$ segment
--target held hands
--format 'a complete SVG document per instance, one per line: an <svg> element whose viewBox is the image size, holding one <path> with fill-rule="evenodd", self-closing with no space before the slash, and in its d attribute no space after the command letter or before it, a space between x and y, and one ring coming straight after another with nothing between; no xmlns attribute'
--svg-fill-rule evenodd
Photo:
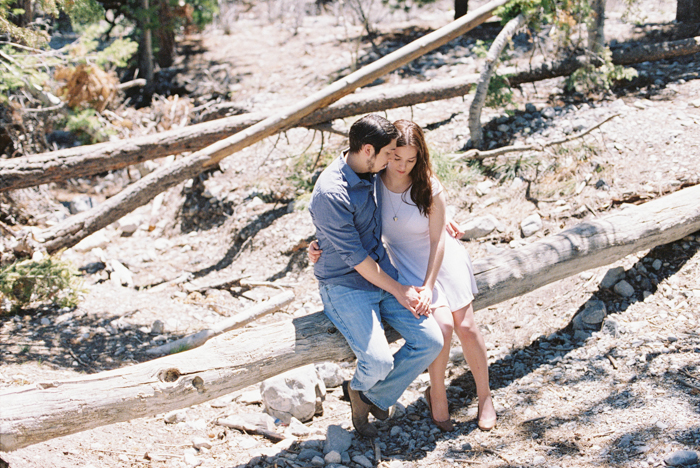
<svg viewBox="0 0 700 468"><path fill-rule="evenodd" d="M432 291L427 294L429 295L423 294L425 288L412 286L400 285L401 287L400 291L394 295L398 302L410 311L417 319L422 315L428 316L431 312L430 307L432 299Z"/></svg>

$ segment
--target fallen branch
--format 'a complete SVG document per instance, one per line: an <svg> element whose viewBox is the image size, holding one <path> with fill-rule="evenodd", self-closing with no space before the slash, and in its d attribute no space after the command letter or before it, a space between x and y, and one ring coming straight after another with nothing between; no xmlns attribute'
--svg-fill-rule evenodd
<svg viewBox="0 0 700 468"><path fill-rule="evenodd" d="M217 420L216 424L250 434L262 435L275 443L279 442L285 439L285 436L276 432L262 428L246 422L240 418L221 418Z"/></svg>
<svg viewBox="0 0 700 468"><path fill-rule="evenodd" d="M483 160L492 157L496 157L513 152L536 151L543 151L545 148L566 143L582 137L601 126L611 119L620 115L618 112L607 117L596 124L581 132L561 139L555 140L541 144L521 145L515 145L484 151L476 149L472 149L460 154L453 155L451 158L452 162L464 159L473 160Z"/></svg>
<svg viewBox="0 0 700 468"><path fill-rule="evenodd" d="M53 438L109 424L162 413L205 402L257 383L291 369L314 363L352 359L353 355L345 340L323 313L320 312L267 325L229 332L214 338L196 349L131 366L65 381L39 382L33 385L0 389L0 451L10 451ZM558 280L592 268L608 265L630 254L681 239L700 230L700 184L638 206L632 206L612 215L588 221L519 249L473 261L479 293L474 302L474 309L479 310L529 292ZM388 329L388 338L395 341L399 336Z"/></svg>
<svg viewBox="0 0 700 468"><path fill-rule="evenodd" d="M150 355L164 355L189 350L200 346L210 339L223 333L229 331L239 328L261 317L277 311L291 303L294 298L293 292L289 291L277 295L235 316L222 321L215 326L209 329L205 329L169 343L147 350L146 353Z"/></svg>

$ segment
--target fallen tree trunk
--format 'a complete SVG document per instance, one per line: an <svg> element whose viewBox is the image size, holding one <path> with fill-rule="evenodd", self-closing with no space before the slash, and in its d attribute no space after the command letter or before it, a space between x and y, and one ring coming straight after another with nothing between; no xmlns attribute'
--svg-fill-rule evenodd
<svg viewBox="0 0 700 468"><path fill-rule="evenodd" d="M464 17L420 38L340 80L291 107L283 110L246 129L177 161L167 167L163 166L120 192L95 208L72 217L41 234L43 245L49 253L74 245L90 234L116 221L136 208L147 203L156 195L181 182L197 175L232 154L284 129L289 128L314 111L327 106L356 89L432 50L456 38L490 18L495 9L507 3L507 0L494 0Z"/></svg>
<svg viewBox="0 0 700 468"><path fill-rule="evenodd" d="M676 41L665 42L656 44L639 45L615 49L612 50L612 62L616 65L629 65L642 62L659 60L694 54L700 52L700 36L692 38ZM507 77L511 86L569 75L575 71L591 63L590 58L583 56L578 56L557 62L543 64L537 68L523 71L517 70Z"/></svg>
<svg viewBox="0 0 700 468"><path fill-rule="evenodd" d="M108 171L121 169L141 162L188 151L195 151L247 128L267 118L270 114L258 112L230 117L127 140L71 148L24 157L0 160L0 192L92 175ZM353 116L467 95L479 75L467 75L463 77L399 87L347 96L330 106L315 111L295 124L295 126L313 127L326 122Z"/></svg>
<svg viewBox="0 0 700 468"><path fill-rule="evenodd" d="M67 149L25 157L0 160L0 192L102 173L106 171L119 169L148 160L189 151L195 151L243 130L267 118L269 114L259 112L230 117L124 141L110 142ZM315 111L294 125L312 127L330 121L362 114L457 97L466 95L478 78L478 74L459 78L405 86L344 97L333 105ZM697 53L700 49L700 37L678 41L617 49L613 50L613 63L623 65L670 58ZM577 57L567 60L543 65L533 70L504 72L512 86L567 75L586 65L585 57Z"/></svg>
<svg viewBox="0 0 700 468"><path fill-rule="evenodd" d="M260 382L290 369L313 363L351 359L353 355L342 336L325 316L320 312L303 317L243 331L236 331L218 336L197 349L140 364L67 381L39 383L31 386L3 389L0 393L3 408L0 414L0 451L10 451L53 438L117 422L158 414L204 402ZM550 283L585 270L609 264L632 253L677 240L700 230L700 186L694 186L639 206L630 207L610 216L589 221L520 249L475 261L474 268L479 289L474 305L477 310L526 293ZM390 339L396 339L396 333L390 333Z"/></svg>

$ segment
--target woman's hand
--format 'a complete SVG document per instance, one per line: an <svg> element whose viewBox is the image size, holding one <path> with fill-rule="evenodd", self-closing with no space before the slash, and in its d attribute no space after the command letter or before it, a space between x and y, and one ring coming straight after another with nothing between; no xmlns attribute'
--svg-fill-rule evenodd
<svg viewBox="0 0 700 468"><path fill-rule="evenodd" d="M416 310L419 315L423 315L427 316L432 312L431 308L432 300L432 290L425 287L417 287L415 288L418 292L419 296L419 301Z"/></svg>
<svg viewBox="0 0 700 468"><path fill-rule="evenodd" d="M313 240L309 245L307 253L308 258L310 262L315 264L319 259L321 255L322 251L319 247L317 240Z"/></svg>
<svg viewBox="0 0 700 468"><path fill-rule="evenodd" d="M464 231L462 231L460 226L453 220L449 220L446 225L446 229L449 236L459 239L465 234Z"/></svg>

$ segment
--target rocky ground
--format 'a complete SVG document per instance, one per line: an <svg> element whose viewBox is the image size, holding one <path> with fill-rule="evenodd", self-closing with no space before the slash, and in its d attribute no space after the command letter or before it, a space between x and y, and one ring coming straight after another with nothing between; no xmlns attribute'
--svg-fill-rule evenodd
<svg viewBox="0 0 700 468"><path fill-rule="evenodd" d="M424 373L403 395L398 416L380 424L381 436L376 442L355 437L339 462L351 468L382 466L401 468L454 465L582 467L594 465L642 468L678 462L672 456L688 455L690 465L700 442L700 317L700 232L671 244L639 252L602 268L593 269L476 313L488 345L492 387L500 424L488 434L477 430L475 390L468 370L456 349L448 371L450 404L458 430L444 435L431 424L422 393L428 383ZM148 349L207 327L278 293L280 287L293 289L296 300L283 311L260 319L259 324L319 311L321 302L304 250L314 233L305 205L315 159L325 162L343 147L344 138L296 128L223 160L221 168L179 186L62 254L83 271L87 292L77 309L43 307L1 317L0 328L0 387L11 387L90 374L149 360ZM388 119L409 118L423 125L457 221L462 223L491 214L498 222L498 230L464 244L474 259L522 246L587 220L696 184L700 171L700 55L638 65L639 82L591 100L562 93L562 78L525 86L516 93L512 116L500 110L484 110L488 139L499 144L544 142L574 134L615 115L591 134L545 152L476 164L450 160L468 144L468 105L461 98L387 111ZM261 413L257 385L181 412L179 422L167 423L164 415L105 426L0 455L11 467L186 466L316 466L339 461L322 457L328 427L341 426L340 440L355 433L349 424L349 407L338 388L329 388L322 413L278 445L267 438L216 425L218 417ZM357 49L358 29L329 14L306 17L301 26L287 17L272 20L257 10L236 13L236 26L226 36L221 28L187 40L192 54L183 56L184 73L175 78L190 86L220 70L236 105L251 110L272 109L295 101L347 71L355 55L368 62L374 53L368 43ZM384 84L406 83L476 72L480 62L469 53L479 38L493 38L499 28L487 25L387 77ZM637 23L622 21L622 5L610 4L606 36L616 41L669 39L681 33L670 23L674 15L674 2L650 2ZM382 22L379 47L393 48L449 20L447 9L433 8L413 17L393 16ZM97 202L127 177L125 173L46 188L58 200L77 203L78 193ZM588 333L575 333L571 319L589 303L606 310L605 320ZM533 236L523 237L520 222L536 213L543 223ZM53 223L66 214L59 206L41 222ZM198 99L222 95L213 87L199 90ZM512 65L527 52L517 39ZM623 279L632 288L627 293L612 286ZM341 373L349 378L353 367L346 362ZM604 279L609 270L616 275L616 283Z"/></svg>

